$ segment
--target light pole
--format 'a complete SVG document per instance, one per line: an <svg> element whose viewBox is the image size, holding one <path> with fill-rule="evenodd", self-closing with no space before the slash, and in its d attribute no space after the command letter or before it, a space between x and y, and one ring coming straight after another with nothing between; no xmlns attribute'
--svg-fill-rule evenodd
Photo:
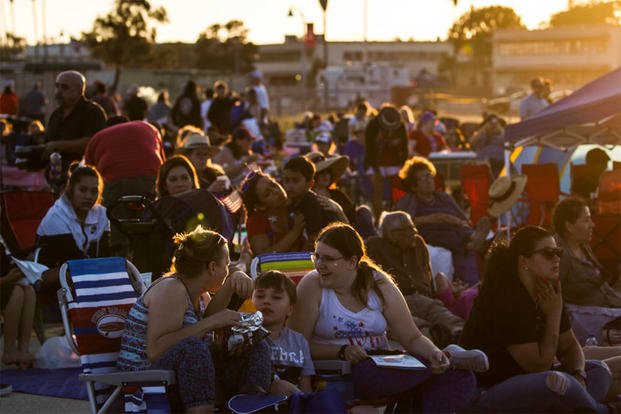
<svg viewBox="0 0 621 414"><path fill-rule="evenodd" d="M306 103L306 84L307 80L306 67L306 55L305 38L305 34L307 29L306 22L304 15L302 11L295 7L290 7L288 13L288 17L292 17L296 14L301 18L303 28L302 35L300 42L300 52L301 56L300 60L301 68L300 73L301 71L300 87L302 102L302 111L306 110L305 109Z"/></svg>

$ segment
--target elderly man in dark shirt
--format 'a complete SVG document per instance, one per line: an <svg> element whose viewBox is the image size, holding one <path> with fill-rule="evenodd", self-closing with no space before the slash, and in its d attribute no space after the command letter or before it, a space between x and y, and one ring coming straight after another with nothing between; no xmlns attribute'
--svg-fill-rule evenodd
<svg viewBox="0 0 621 414"><path fill-rule="evenodd" d="M450 312L440 300L434 299L434 291L429 254L424 240L418 233L409 215L401 211L383 213L380 219L379 228L380 236L372 236L366 240L367 254L387 272L393 276L396 283L404 296L417 325L424 330L428 330L437 346L444 346L458 338L464 326L464 320Z"/></svg>
<svg viewBox="0 0 621 414"><path fill-rule="evenodd" d="M80 160L92 135L105 127L106 117L104 110L96 103L85 98L85 77L77 71L66 71L59 74L56 80L56 88L55 99L59 106L50 116L46 131L46 147L43 154L44 159L54 152L58 152L62 155L64 166L74 160Z"/></svg>

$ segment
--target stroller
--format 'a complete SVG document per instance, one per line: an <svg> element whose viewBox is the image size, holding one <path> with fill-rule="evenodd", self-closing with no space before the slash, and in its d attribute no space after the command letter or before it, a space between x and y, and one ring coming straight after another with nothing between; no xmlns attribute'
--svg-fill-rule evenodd
<svg viewBox="0 0 621 414"><path fill-rule="evenodd" d="M170 268L174 251L174 245L172 241L173 234L190 231L200 224L205 228L215 231L221 234L231 243L235 230L231 217L224 205L207 190L195 189L175 196L167 196L153 202L144 196L129 195L120 198L109 206L107 213L109 219L130 241L130 259L142 273L151 273L154 281ZM131 218L123 218L118 216L121 204L135 212L137 217Z"/></svg>

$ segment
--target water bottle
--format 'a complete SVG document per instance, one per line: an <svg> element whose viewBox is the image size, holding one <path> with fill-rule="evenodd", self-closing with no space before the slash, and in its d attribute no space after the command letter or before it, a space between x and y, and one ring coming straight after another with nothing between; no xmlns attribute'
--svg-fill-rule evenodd
<svg viewBox="0 0 621 414"><path fill-rule="evenodd" d="M585 346L598 346L599 344L597 338L593 335L589 335L586 340L585 342Z"/></svg>
<svg viewBox="0 0 621 414"><path fill-rule="evenodd" d="M56 182L60 181L62 174L62 158L61 153L55 152L50 155L50 160L49 175L50 181Z"/></svg>

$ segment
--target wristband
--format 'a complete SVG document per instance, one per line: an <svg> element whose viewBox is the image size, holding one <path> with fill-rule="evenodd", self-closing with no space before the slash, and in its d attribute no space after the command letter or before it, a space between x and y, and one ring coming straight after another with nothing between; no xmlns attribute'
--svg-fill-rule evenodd
<svg viewBox="0 0 621 414"><path fill-rule="evenodd" d="M339 350L337 354L337 358L340 360L346 360L345 355L345 349L349 346L347 345L342 345Z"/></svg>

